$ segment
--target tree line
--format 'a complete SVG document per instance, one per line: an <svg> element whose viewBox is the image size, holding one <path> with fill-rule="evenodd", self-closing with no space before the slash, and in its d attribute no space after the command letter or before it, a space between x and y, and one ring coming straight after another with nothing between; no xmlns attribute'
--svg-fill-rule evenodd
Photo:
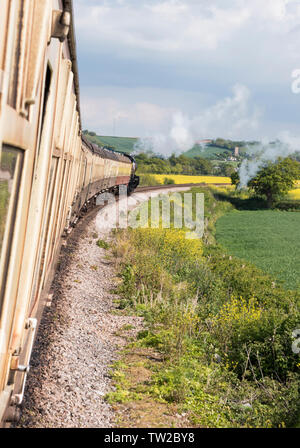
<svg viewBox="0 0 300 448"><path fill-rule="evenodd" d="M220 162L216 164L209 160L198 156L193 158L190 158L184 155L177 156L173 153L170 157L164 158L157 155L152 155L144 153L140 153L135 155L139 173L164 174L198 175L216 175L230 177L235 170L235 165L233 164Z"/></svg>

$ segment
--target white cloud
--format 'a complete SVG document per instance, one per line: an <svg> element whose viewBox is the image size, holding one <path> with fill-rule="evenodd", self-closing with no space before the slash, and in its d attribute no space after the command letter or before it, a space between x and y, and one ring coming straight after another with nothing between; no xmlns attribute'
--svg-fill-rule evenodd
<svg viewBox="0 0 300 448"><path fill-rule="evenodd" d="M159 106L159 105L144 101L129 102L128 100L116 99L104 96L102 92L98 93L96 88L92 94L82 94L81 99L81 105L84 122L84 126L103 135L112 135L114 134L128 136L138 136L161 131L167 127L175 109Z"/></svg>
<svg viewBox="0 0 300 448"><path fill-rule="evenodd" d="M143 136L140 143L140 149L148 150L150 148L156 152L166 154L185 151L191 148L197 140L220 136L234 139L251 138L254 132L259 126L260 111L252 106L250 91L245 86L237 85L233 87L233 96L225 98L209 108L205 108L192 118L179 109L164 108L148 103L136 103L128 105L113 103L113 107L107 117L109 122L114 119L117 110L124 114L129 122L127 126L136 125L140 130L139 136ZM105 118L99 114L95 116L97 120L102 120L105 125ZM98 109L104 103L103 99L99 99ZM92 109L88 107L90 114ZM106 106L106 110L110 109Z"/></svg>
<svg viewBox="0 0 300 448"><path fill-rule="evenodd" d="M143 0L136 2L126 1L116 2L76 0L76 22L77 28L84 38L89 39L93 37L94 44L111 45L118 51L127 46L133 48L161 52L204 50L212 50L232 38L239 32L243 33L247 26L255 24L255 32L262 31L266 34L268 30L274 30L280 34L288 31L299 22L300 12L298 3L287 0L238 0L226 2L220 2L169 0L152 2ZM298 6L291 10L291 5Z"/></svg>
<svg viewBox="0 0 300 448"><path fill-rule="evenodd" d="M119 89L118 99L105 95L105 89L89 88L82 95L82 113L85 126L103 133L111 131L115 127L124 132L125 125L128 129L139 129L139 136L151 137L151 135L166 134L175 142L176 149L188 149L197 139L218 136L223 136L229 138L250 138L252 132L257 129L261 113L252 103L251 95L249 89L242 85L235 85L232 89L232 95L221 100L209 107L205 107L198 104L197 113L190 116L185 109L177 107L169 107L151 102L151 95L155 100L162 92L158 92L155 99L155 91L148 92L148 100L139 101L139 94L133 89ZM110 88L107 93L111 94L114 88Z"/></svg>
<svg viewBox="0 0 300 448"><path fill-rule="evenodd" d="M249 139L259 127L259 120L262 112L251 104L251 95L249 89L242 85L235 85L233 88L233 95L218 102L214 105L201 111L199 114L191 118L182 115L182 113L177 113L174 117L170 137L175 143L177 150L186 150L192 147L195 142L200 139L220 137L235 139Z"/></svg>
<svg viewBox="0 0 300 448"><path fill-rule="evenodd" d="M89 89L84 86L81 99L84 124L93 129L110 135L117 126L117 132L126 135L171 135L179 141L189 140L190 136L241 138L261 135L275 131L288 128L295 98L291 96L291 72L299 67L300 0L95 0L74 0L76 16L76 33L81 54L90 63L83 68L99 75L99 84ZM179 89L188 91L193 89L206 94L212 100L206 102L206 108L201 102L191 101L187 104L182 95L178 94ZM107 61L111 62L115 85L123 88L126 93L120 98L120 90L105 92L108 76L101 78L101 72L111 73ZM148 87L161 88L161 94L151 98L147 93ZM140 84L139 94L132 99L133 88L136 78ZM119 61L125 62L122 73L118 73ZM265 107L270 115L263 118L261 109ZM236 85L232 96L227 96L231 85ZM172 132L172 119L176 116L177 123ZM135 78L134 68L141 75ZM173 99L170 98L171 86L177 93L172 91ZM255 108L253 97L260 106ZM126 63L130 68L126 74ZM183 134L188 128L189 134ZM93 83L98 82L94 76Z"/></svg>
<svg viewBox="0 0 300 448"><path fill-rule="evenodd" d="M201 137L206 138L203 136L210 134L222 136L229 138L249 138L250 134L258 128L259 119L261 116L261 111L257 108L251 105L251 97L250 90L246 87L242 85L235 85L233 88L233 96L225 98L212 107L207 109L193 121L193 128L201 127Z"/></svg>
<svg viewBox="0 0 300 448"><path fill-rule="evenodd" d="M129 2L108 6L106 1L94 6L89 6L86 1L79 0L77 6L77 18L76 22L77 28L84 38L89 39L93 38L95 43L112 45L117 51L126 46L133 48L160 52L169 51L190 51L196 49L215 49L217 44L232 35L236 29L240 28L248 17L246 8L228 10L217 8L202 8L192 3L171 0L153 3L143 1L133 4Z"/></svg>

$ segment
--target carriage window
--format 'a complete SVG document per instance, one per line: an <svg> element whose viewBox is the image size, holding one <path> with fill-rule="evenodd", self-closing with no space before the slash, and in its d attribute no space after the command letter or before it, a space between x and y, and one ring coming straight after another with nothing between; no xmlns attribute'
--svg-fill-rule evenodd
<svg viewBox="0 0 300 448"><path fill-rule="evenodd" d="M57 173L58 164L59 160L57 157L52 157L51 167L48 187L47 200L47 214L46 227L44 237L44 243L42 256L42 260L40 270L40 279L42 276L45 262L46 250L48 241L50 236L49 231L51 214L53 206L55 185Z"/></svg>
<svg viewBox="0 0 300 448"><path fill-rule="evenodd" d="M17 98L18 84L20 83L20 79L23 74L20 69L20 65L22 53L22 32L23 26L22 28L24 9L24 1L18 0L17 5L18 11L16 19L16 23L14 31L13 52L12 64L11 69L9 86L8 103L11 107L16 108L17 106Z"/></svg>
<svg viewBox="0 0 300 448"><path fill-rule="evenodd" d="M0 275L5 275L8 266L9 250L11 243L13 232L13 224L15 216L18 194L20 178L22 158L22 152L4 145L1 152L0 171L0 264L1 270ZM5 280L0 278L0 283L4 286ZM0 306L1 304L2 291L0 291ZM5 262L4 263L4 252L6 252Z"/></svg>
<svg viewBox="0 0 300 448"><path fill-rule="evenodd" d="M9 204L9 200L11 196L13 183L14 175L18 154L14 151L8 151L4 149L1 156L0 175L0 254L1 252L2 246L5 228L5 225L7 218Z"/></svg>

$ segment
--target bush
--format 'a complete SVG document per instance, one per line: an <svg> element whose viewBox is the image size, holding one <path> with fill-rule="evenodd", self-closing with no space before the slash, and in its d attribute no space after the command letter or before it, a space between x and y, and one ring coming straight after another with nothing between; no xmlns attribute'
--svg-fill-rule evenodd
<svg viewBox="0 0 300 448"><path fill-rule="evenodd" d="M154 176L150 174L140 174L139 177L140 177L140 181L139 185L142 186L152 186L161 185L160 182L158 182Z"/></svg>
<svg viewBox="0 0 300 448"><path fill-rule="evenodd" d="M171 185L175 184L175 183L174 179L165 177L164 180L164 185Z"/></svg>

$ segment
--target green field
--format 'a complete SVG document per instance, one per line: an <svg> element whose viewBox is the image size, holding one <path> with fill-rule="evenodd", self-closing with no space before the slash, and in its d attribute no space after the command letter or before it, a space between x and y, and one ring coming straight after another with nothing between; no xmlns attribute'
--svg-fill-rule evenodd
<svg viewBox="0 0 300 448"><path fill-rule="evenodd" d="M92 142L102 146L106 145L114 148L118 151L129 153L134 152L134 146L137 142L138 138L121 137L111 136L107 136L91 135L85 133L85 136ZM200 157L211 160L219 160L219 156L222 156L229 149L215 146L206 146L202 147L198 145L196 145L186 152L182 153L186 156L190 158L196 157Z"/></svg>
<svg viewBox="0 0 300 448"><path fill-rule="evenodd" d="M216 239L230 254L246 260L254 264L265 271L271 274L276 278L283 281L287 287L292 288L300 287L300 279L299 275L300 269L300 214L296 212L266 211L236 211L236 210L223 216L217 221L216 228Z"/></svg>
<svg viewBox="0 0 300 448"><path fill-rule="evenodd" d="M191 189L192 194L203 193L205 204L205 225L203 239L187 240L184 229L143 228L129 229L115 233L111 257L116 260L120 282L117 290L121 312L143 317L143 329L130 339L118 362L113 367L114 391L106 396L107 401L116 408L118 424L134 427L137 421L144 427L172 427L179 427L176 419L170 422L166 417L172 408L175 415L185 413L187 427L216 428L248 428L293 427L299 420L299 357L292 352L292 332L298 327L300 315L299 308L300 290L288 290L275 278L239 256L252 260L254 256L263 259L262 268L267 271L269 264L279 261L275 268L294 273L291 282L297 283L298 223L300 216L298 212L248 211L232 211L237 194L206 187ZM215 223L218 222L218 237L229 238L231 255L233 244L239 243L237 257L226 255L223 247L215 243Z"/></svg>
<svg viewBox="0 0 300 448"><path fill-rule="evenodd" d="M126 153L130 153L134 151L134 146L138 139L136 138L119 137L109 136L97 136L99 135L92 136L88 134L84 135L93 143L97 144L101 146L106 146L113 147L115 150Z"/></svg>
<svg viewBox="0 0 300 448"><path fill-rule="evenodd" d="M183 154L186 156L191 158L196 157L200 157L212 160L218 159L219 157L217 156L222 155L229 149L213 146L206 146L202 147L198 145L195 145L195 146Z"/></svg>
<svg viewBox="0 0 300 448"><path fill-rule="evenodd" d="M127 153L130 153L134 151L134 146L138 140L138 138L121 137L107 136L101 136L97 135L93 136L89 134L85 136L94 143L101 145L106 145L114 147L116 150ZM218 155L222 155L228 149L213 146L209 146L201 147L198 145L196 145L192 148L183 154L186 156L192 158L197 156L212 160L218 159Z"/></svg>
<svg viewBox="0 0 300 448"><path fill-rule="evenodd" d="M117 137L103 136L99 136L99 138L104 144L113 146L119 151L129 153L133 152L135 143L137 142L137 138Z"/></svg>

